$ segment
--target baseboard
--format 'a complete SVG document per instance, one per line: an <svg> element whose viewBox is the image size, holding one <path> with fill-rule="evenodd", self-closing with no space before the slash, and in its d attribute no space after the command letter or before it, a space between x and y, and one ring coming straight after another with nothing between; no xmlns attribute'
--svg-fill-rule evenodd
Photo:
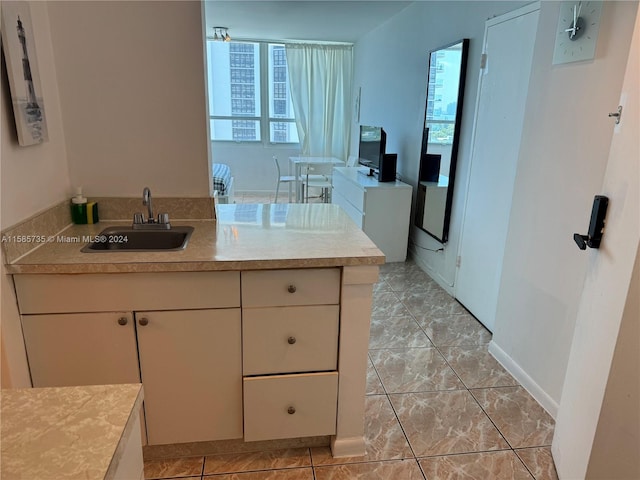
<svg viewBox="0 0 640 480"><path fill-rule="evenodd" d="M331 440L331 444L332 456L335 458L359 456L365 455L366 451L365 441L363 436L340 438L333 436Z"/></svg>
<svg viewBox="0 0 640 480"><path fill-rule="evenodd" d="M488 350L493 356L529 393L554 419L556 419L559 406L557 402L550 397L516 362L493 341L489 344Z"/></svg>
<svg viewBox="0 0 640 480"><path fill-rule="evenodd" d="M410 243L408 250L408 258L410 258L442 288L450 295L454 297L453 286L449 284L433 269L426 263L420 255L417 249Z"/></svg>

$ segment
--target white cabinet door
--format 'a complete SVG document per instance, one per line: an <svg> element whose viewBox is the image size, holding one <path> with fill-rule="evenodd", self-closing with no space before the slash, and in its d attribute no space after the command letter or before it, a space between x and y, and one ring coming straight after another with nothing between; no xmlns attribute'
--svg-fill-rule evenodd
<svg viewBox="0 0 640 480"><path fill-rule="evenodd" d="M205 310L136 312L138 343L142 380L145 391L145 407L148 441L150 445L240 438L243 436L242 417L242 390L241 317L239 308Z"/></svg>
<svg viewBox="0 0 640 480"><path fill-rule="evenodd" d="M34 387L66 386L129 383L140 383L133 316L127 312L110 312L108 313L79 313L67 314L23 315L22 320L25 341L31 374Z"/></svg>
<svg viewBox="0 0 640 480"><path fill-rule="evenodd" d="M484 51L487 55L486 67L482 72L479 86L470 174L460 247L460 265L456 278L455 297L466 307L492 332L495 319L496 309L518 157L539 12L536 3L515 11L486 21Z"/></svg>

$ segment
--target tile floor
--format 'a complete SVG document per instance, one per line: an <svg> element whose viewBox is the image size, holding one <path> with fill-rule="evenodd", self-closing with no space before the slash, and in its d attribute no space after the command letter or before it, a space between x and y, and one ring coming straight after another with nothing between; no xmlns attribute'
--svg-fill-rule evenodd
<svg viewBox="0 0 640 480"><path fill-rule="evenodd" d="M463 479L486 480L557 480L550 449L554 426L553 420L493 358L486 349L492 335L462 307L412 262L383 265L374 291L367 386L365 430L368 451L364 457L333 459L328 448L310 448L146 461L145 479L274 480L340 480L355 479L378 480L452 480Z"/></svg>

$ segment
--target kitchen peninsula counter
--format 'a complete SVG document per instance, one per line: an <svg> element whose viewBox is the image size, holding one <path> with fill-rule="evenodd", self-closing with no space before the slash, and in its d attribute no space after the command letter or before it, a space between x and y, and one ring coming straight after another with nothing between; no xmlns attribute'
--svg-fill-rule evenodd
<svg viewBox="0 0 640 480"><path fill-rule="evenodd" d="M9 479L23 480L46 479L72 479L95 480L126 478L136 479L142 476L142 450L140 432L140 411L143 397L141 384L111 385L2 390L1 459L1 477Z"/></svg>
<svg viewBox="0 0 640 480"><path fill-rule="evenodd" d="M159 252L114 252L84 253L80 251L89 238L97 236L104 228L115 225L128 226L128 221L102 222L92 225L73 225L56 235L38 239L36 231L34 246L43 243L24 256L7 265L7 273L48 274L167 272L188 272L230 270L300 268L376 265L384 264L384 255L376 246L350 219L339 206L330 204L234 204L217 206L217 220L172 221L173 225L190 225L196 228L186 248L181 251ZM9 238L3 241L17 241Z"/></svg>
<svg viewBox="0 0 640 480"><path fill-rule="evenodd" d="M328 204L239 204L218 206L216 221L192 220L171 223L195 227L186 249L179 251L82 253L83 246L105 228L117 224L127 226L127 221L72 226L6 267L13 276L33 385L39 387L66 385L144 382L147 443L151 447L242 439L246 442L328 437L335 457L364 455L364 407L372 293L384 255L339 206Z"/></svg>

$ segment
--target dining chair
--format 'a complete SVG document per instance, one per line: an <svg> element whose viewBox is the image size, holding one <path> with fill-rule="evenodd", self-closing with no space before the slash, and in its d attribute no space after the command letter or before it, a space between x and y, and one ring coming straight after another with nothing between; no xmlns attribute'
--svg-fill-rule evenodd
<svg viewBox="0 0 640 480"><path fill-rule="evenodd" d="M324 203L330 203L332 186L331 176L323 174L311 174L310 172L314 171L314 167L310 165L303 166L302 185L302 199L304 203L308 203L310 198L309 193L310 188L319 188L322 192L319 198L321 198Z"/></svg>
<svg viewBox="0 0 640 480"><path fill-rule="evenodd" d="M282 183L286 183L288 186L288 202L292 204L292 186L295 184L296 180L295 176L291 175L282 175L280 166L278 160L277 156L273 155L275 156L272 157L276 167L278 180L277 178L276 190L275 194L274 203L278 203L278 197L280 185Z"/></svg>

